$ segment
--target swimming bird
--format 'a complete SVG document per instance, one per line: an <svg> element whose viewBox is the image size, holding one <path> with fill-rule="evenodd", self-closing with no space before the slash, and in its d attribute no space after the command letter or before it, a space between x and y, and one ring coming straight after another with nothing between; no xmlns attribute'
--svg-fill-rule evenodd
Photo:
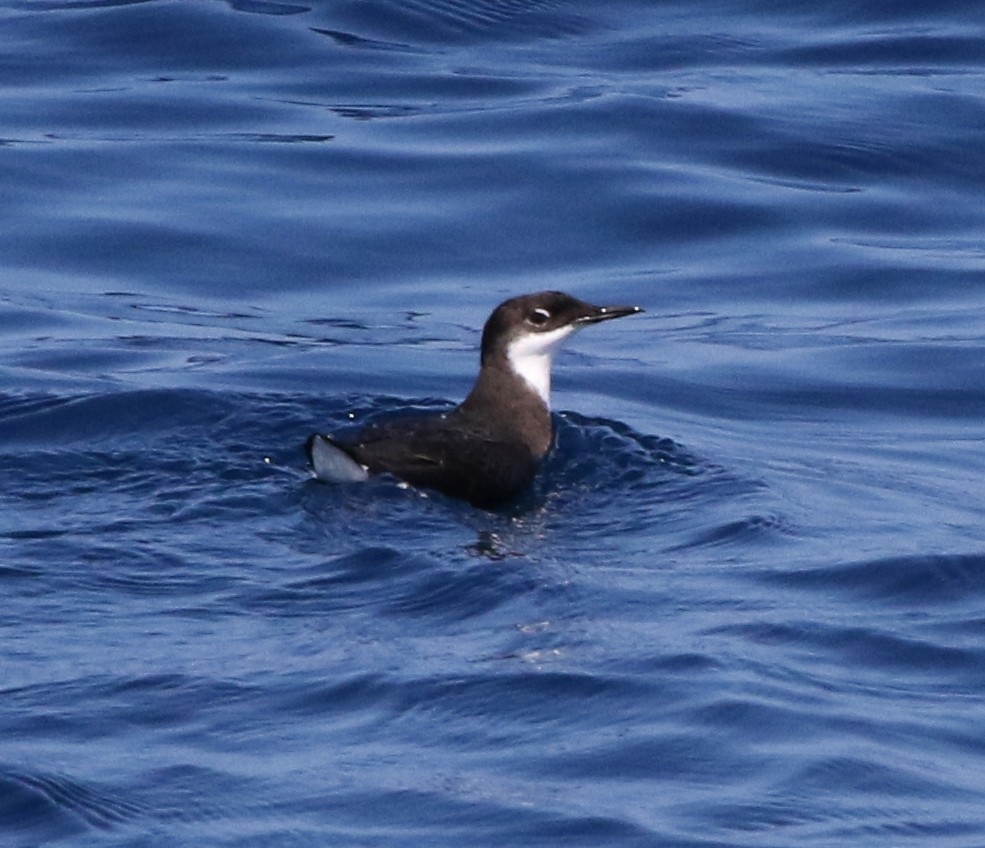
<svg viewBox="0 0 985 848"><path fill-rule="evenodd" d="M449 412L366 426L351 442L316 433L309 437L304 448L316 479L333 482L365 480L372 474L389 473L412 485L436 490L483 508L495 508L516 496L530 484L553 439L550 405L551 366L554 354L562 342L582 327L642 312L640 306L595 306L562 292L547 291L510 298L495 308L483 327L479 373L472 390L462 403Z"/></svg>

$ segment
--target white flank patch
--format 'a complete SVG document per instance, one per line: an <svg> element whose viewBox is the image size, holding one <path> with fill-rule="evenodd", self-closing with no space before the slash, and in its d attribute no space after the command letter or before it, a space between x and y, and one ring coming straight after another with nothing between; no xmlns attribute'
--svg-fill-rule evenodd
<svg viewBox="0 0 985 848"><path fill-rule="evenodd" d="M526 333L513 341L508 347L507 356L512 368L542 399L547 407L550 408L551 367L554 353L563 341L577 329L574 325L566 325L555 330L543 333Z"/></svg>
<svg viewBox="0 0 985 848"><path fill-rule="evenodd" d="M369 475L365 467L358 463L323 436L316 435L311 444L311 462L316 478L324 482L338 483L343 482L359 482L367 480Z"/></svg>

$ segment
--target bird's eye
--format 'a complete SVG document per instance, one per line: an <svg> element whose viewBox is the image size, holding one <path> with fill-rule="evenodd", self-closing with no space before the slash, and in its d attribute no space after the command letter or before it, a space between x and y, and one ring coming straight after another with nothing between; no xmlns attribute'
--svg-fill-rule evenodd
<svg viewBox="0 0 985 848"><path fill-rule="evenodd" d="M550 313L545 309L541 308L537 308L532 311L528 317L529 322L538 326L545 324L550 318Z"/></svg>

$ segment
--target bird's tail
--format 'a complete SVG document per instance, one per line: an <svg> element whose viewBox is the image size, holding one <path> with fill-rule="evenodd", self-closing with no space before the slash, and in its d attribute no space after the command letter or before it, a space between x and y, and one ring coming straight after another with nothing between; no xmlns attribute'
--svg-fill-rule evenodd
<svg viewBox="0 0 985 848"><path fill-rule="evenodd" d="M325 482L350 482L365 481L369 476L366 468L355 460L342 448L328 437L320 434L312 434L304 445L309 464L318 480Z"/></svg>

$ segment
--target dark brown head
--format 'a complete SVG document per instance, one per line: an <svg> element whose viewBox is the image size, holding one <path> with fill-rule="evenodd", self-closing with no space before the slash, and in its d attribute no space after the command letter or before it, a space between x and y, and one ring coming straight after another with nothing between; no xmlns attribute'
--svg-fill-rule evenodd
<svg viewBox="0 0 985 848"><path fill-rule="evenodd" d="M561 292L547 291L512 298L500 304L493 312L485 325L482 336L481 359L483 367L501 360L528 382L549 406L550 374L553 354L561 342L575 331L587 325L642 312L642 308L637 306L595 306Z"/></svg>
<svg viewBox="0 0 985 848"><path fill-rule="evenodd" d="M525 337L531 337L531 347L552 348L574 331L586 325L642 312L643 308L636 306L595 306L559 291L546 291L515 297L505 301L496 307L485 324L482 337L482 363L499 352L504 356L515 341Z"/></svg>

